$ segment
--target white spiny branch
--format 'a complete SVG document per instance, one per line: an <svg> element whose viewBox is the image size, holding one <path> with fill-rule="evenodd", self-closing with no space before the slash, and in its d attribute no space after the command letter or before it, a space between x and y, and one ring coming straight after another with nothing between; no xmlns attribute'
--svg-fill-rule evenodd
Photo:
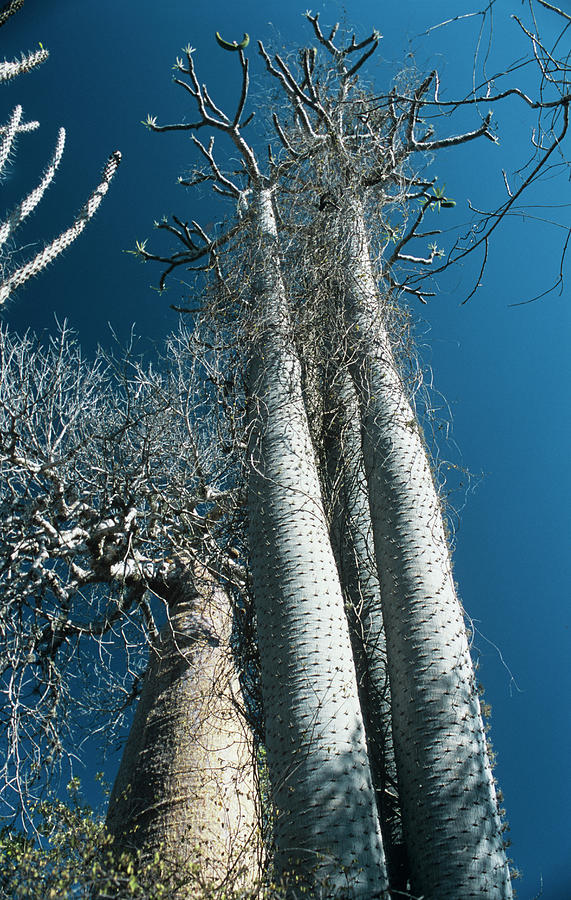
<svg viewBox="0 0 571 900"><path fill-rule="evenodd" d="M101 180L98 186L90 196L71 227L58 236L54 241L44 247L34 258L11 274L0 284L0 305L5 302L13 291L38 273L50 263L81 234L88 222L92 218L109 188L110 183L120 163L121 155L119 151L115 151L110 157L102 173Z"/></svg>
<svg viewBox="0 0 571 900"><path fill-rule="evenodd" d="M0 62L0 82L9 80L19 75L31 70L47 60L49 56L49 52L43 48L40 49L23 56L20 60Z"/></svg>

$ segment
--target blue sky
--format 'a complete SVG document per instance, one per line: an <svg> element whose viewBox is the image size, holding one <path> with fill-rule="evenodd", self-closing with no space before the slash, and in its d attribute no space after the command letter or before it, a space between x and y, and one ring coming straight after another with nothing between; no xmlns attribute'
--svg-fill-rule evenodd
<svg viewBox="0 0 571 900"><path fill-rule="evenodd" d="M564 291L523 306L509 306L529 299L556 280L565 230L549 221L570 225L569 174L561 169L535 187L525 201L525 218L513 217L496 231L482 285L466 306L460 304L472 286L476 260L445 275L429 305L418 310L418 334L423 362L432 367L435 391L452 418L452 441L441 444L441 455L473 473L467 493L459 487L453 499L460 511L456 539L455 572L464 606L475 623L474 652L492 711L492 739L498 755L497 777L504 793L513 844L511 854L524 875L518 896L530 900L543 888L543 900L562 900L571 893L571 876L568 872L571 728L568 706L571 684L569 660L570 415L569 410L569 263ZM40 69L2 88L3 118L16 103L22 103L26 118L40 119L41 129L21 138L2 200L5 208L32 187L51 153L60 124L67 128L67 149L55 184L19 238L26 245L60 232L84 203L111 151L121 149L124 160L107 199L82 237L49 270L17 294L2 316L14 329L54 330L54 313L77 328L86 351L111 340L109 325L125 340L134 322L137 333L159 341L177 322L168 304L184 301L184 288L174 283L165 297L155 292L159 271L124 252L148 236L150 247L158 246L151 223L172 212L206 222L221 219L226 211L220 202L194 198L175 183L195 158L185 134L152 135L139 123L151 112L163 123L192 118L184 93L172 84L172 66L183 45L192 43L200 76L222 106L234 96L231 59L216 47L215 30L230 39L250 32L253 95L264 80L255 40L280 49L312 40L302 15L308 2L231 2L127 0L26 0L24 8L1 30L3 56L10 58L42 42L52 56ZM353 0L345 5L329 0L313 5L325 25L345 17L362 37L376 27L385 37L366 73L378 89L386 89L394 75L413 58L422 73L437 66L446 96L464 95L470 89L473 52L481 19L473 17L425 33L429 27L479 8L464 0L430 2ZM512 172L528 158L534 115L517 101L495 109L500 147L484 140L441 155L432 167L458 205L438 226L459 226L469 221L468 201L478 208L492 208L504 200L502 168ZM493 73L529 50L510 12L525 16L525 5L500 0L488 70ZM549 38L555 34L555 18L538 8L538 21ZM535 80L526 68L520 77L530 92ZM442 121L442 134L459 128Z"/></svg>

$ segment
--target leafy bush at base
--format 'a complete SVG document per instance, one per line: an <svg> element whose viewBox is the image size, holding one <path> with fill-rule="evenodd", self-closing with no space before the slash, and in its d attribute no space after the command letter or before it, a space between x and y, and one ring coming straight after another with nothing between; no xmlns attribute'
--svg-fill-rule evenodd
<svg viewBox="0 0 571 900"><path fill-rule="evenodd" d="M162 860L158 851L151 860L138 853L117 853L113 848L112 839L105 831L103 818L94 813L91 807L80 802L78 781L74 779L68 787L71 798L69 802L53 798L40 802L35 809L37 836L31 836L12 826L5 826L0 831L0 900L65 900L69 898L128 900L139 897L148 900L164 900L185 895L223 900L229 896L200 888L196 872L176 872Z"/></svg>

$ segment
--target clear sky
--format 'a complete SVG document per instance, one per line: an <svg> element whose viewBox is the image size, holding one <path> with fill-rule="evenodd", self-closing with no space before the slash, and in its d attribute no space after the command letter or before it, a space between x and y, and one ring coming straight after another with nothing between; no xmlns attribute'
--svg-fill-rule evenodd
<svg viewBox="0 0 571 900"><path fill-rule="evenodd" d="M512 856L524 875L519 898L552 900L571 897L569 819L571 750L569 593L570 577L570 446L569 262L563 291L526 305L512 306L548 288L557 279L566 227L571 224L569 174L561 167L534 189L525 202L525 220L514 216L496 231L482 285L466 306L461 303L472 286L476 259L437 283L437 295L418 312L421 357L433 370L435 399L452 421L451 440L441 443L441 456L472 472L452 498L459 510L454 568L464 606L475 625L474 654L492 711L492 739L498 755L497 775L511 826ZM278 49L312 40L303 16L308 0L218 1L199 0L26 0L24 8L0 31L3 57L12 58L42 42L52 56L40 69L2 88L3 120L16 103L22 103L26 118L42 122L37 133L22 136L9 178L3 185L5 209L35 184L52 151L60 124L67 128L67 147L57 181L19 238L25 244L46 240L65 228L90 193L110 152L120 148L124 161L96 218L66 254L12 300L2 316L14 329L54 330L54 313L76 327L86 350L111 340L109 325L125 340L133 322L137 333L158 340L177 324L169 303L185 302L184 286L174 283L163 297L154 290L160 272L124 252L146 237L157 247L152 221L173 213L205 222L222 219L227 210L217 200L198 202L175 181L195 160L187 134L152 135L139 123L151 112L162 122L191 120L193 113L182 90L172 84L172 66L183 45L192 43L200 76L222 107L235 95L233 59L216 47L214 31L232 40L250 32L253 96L265 79L255 40ZM414 60L421 73L437 66L446 96L464 96L470 89L473 52L481 19L473 16L425 34L428 27L479 8L477 1L353 0L344 5L327 0L313 6L326 26L343 17L364 37L375 26L383 35L380 51L366 72L379 90L386 90L394 74ZM461 227L471 219L468 204L490 210L505 199L502 167L511 173L529 157L534 115L518 101L495 108L500 147L485 140L441 155L432 169L458 205L436 224ZM500 71L529 50L510 13L527 14L520 0L498 0L488 72ZM538 7L538 22L550 40L562 23ZM438 136L460 130L444 119ZM533 89L532 71L520 72L525 87ZM478 125L464 116L459 127ZM488 32L480 45L488 50Z"/></svg>

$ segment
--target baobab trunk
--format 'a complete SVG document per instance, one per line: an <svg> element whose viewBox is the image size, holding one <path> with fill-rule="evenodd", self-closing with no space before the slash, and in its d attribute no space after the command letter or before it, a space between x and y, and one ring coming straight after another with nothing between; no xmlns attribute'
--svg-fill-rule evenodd
<svg viewBox="0 0 571 900"><path fill-rule="evenodd" d="M254 262L254 318L250 327L248 497L250 558L256 605L268 758L275 814L276 867L295 890L296 879L327 898L346 892L351 896L365 898L385 897L387 884L383 849L341 589L330 542L301 387L300 365L294 348L280 268L276 228L270 190L260 189L254 201L256 254Z"/></svg>
<svg viewBox="0 0 571 900"><path fill-rule="evenodd" d="M338 358L333 357L334 373L328 373L323 390L324 398L323 431L320 442L322 448L324 492L330 523L331 541L343 591L357 675L360 701L365 725L372 776L378 806L390 884L393 889L406 888L407 874L392 733L390 688L388 675L379 578L375 558L367 485L363 466L358 401L348 371Z"/></svg>
<svg viewBox="0 0 571 900"><path fill-rule="evenodd" d="M158 647L153 649L136 712L110 800L106 824L119 849L135 848L152 858L157 850L178 887L174 895L179 900L202 896L202 886L251 889L260 877L260 844L257 824L253 742L250 731L238 709L240 691L230 648L231 606L227 594L205 571L195 580L188 574L172 582L164 592L170 618L161 633Z"/></svg>
<svg viewBox="0 0 571 900"><path fill-rule="evenodd" d="M393 729L404 830L412 873L412 891L428 900L454 900L481 897L508 900L512 895L497 803L462 609L456 594L441 507L420 430L402 383L383 322L382 301L373 276L361 206L355 199L348 200L344 219L342 272L349 365L361 408L363 455L368 486L378 572L380 577L392 701Z"/></svg>

